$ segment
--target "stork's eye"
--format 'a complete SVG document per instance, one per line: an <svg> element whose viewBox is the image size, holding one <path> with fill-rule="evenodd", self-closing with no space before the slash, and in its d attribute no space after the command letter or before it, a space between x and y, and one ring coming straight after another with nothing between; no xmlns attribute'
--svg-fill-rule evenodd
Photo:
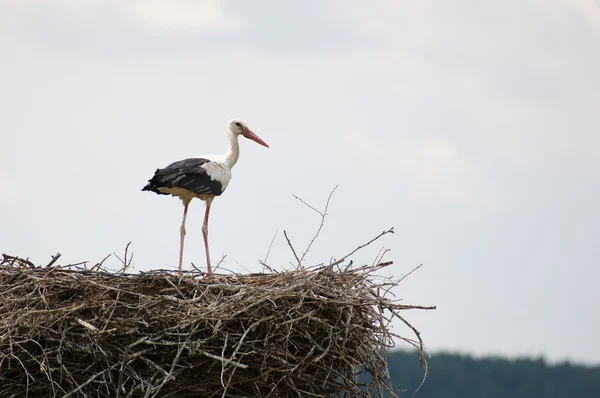
<svg viewBox="0 0 600 398"><path fill-rule="evenodd" d="M241 128L242 127L240 122L235 122L235 124L236 126Z"/></svg>

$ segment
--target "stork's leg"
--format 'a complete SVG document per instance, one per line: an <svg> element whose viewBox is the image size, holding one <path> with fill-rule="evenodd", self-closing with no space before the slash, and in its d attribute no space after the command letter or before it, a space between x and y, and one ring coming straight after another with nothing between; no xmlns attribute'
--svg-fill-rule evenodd
<svg viewBox="0 0 600 398"><path fill-rule="evenodd" d="M206 208L204 221L202 229L204 240L206 257L207 265L207 276L210 276L212 273L210 258L208 240L208 223L210 208L213 199L207 199L206 202Z"/></svg>
<svg viewBox="0 0 600 398"><path fill-rule="evenodd" d="M184 208L183 217L180 229L180 243L179 264L179 272L181 275L182 271L183 254L184 248L184 241L186 233L185 224L187 215L188 207L190 202L188 201L183 201Z"/></svg>

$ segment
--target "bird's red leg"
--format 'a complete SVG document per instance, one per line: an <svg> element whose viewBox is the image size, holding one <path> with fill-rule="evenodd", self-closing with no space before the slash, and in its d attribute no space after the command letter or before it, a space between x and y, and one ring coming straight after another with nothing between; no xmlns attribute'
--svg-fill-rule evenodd
<svg viewBox="0 0 600 398"><path fill-rule="evenodd" d="M185 201L183 202L184 208L183 217L180 229L180 243L179 264L179 273L181 276L182 270L183 255L184 247L184 240L186 232L185 225L187 213L188 209L189 201Z"/></svg>
<svg viewBox="0 0 600 398"><path fill-rule="evenodd" d="M208 242L208 225L209 213L212 199L206 200L206 208L204 222L202 229L204 239L205 249L207 264L207 276L210 276L212 273L210 258Z"/></svg>

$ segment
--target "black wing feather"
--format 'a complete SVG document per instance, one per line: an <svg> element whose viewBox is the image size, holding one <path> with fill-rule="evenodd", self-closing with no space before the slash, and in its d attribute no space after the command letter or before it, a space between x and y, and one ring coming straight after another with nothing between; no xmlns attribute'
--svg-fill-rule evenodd
<svg viewBox="0 0 600 398"><path fill-rule="evenodd" d="M218 196L223 192L221 182L212 179L201 166L211 161L204 158L191 158L175 162L162 169L157 169L154 175L148 182L148 183L142 190L152 191L161 194L166 194L159 191L159 188L184 188L196 194L213 194Z"/></svg>

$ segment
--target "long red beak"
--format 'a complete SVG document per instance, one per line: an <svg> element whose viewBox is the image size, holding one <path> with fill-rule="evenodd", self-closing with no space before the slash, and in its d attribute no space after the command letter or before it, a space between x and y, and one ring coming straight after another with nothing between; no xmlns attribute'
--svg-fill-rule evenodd
<svg viewBox="0 0 600 398"><path fill-rule="evenodd" d="M251 129L245 128L242 134L247 138L252 140L256 142L261 145L265 146L265 147L269 148L269 145L260 138L253 132L250 130Z"/></svg>

